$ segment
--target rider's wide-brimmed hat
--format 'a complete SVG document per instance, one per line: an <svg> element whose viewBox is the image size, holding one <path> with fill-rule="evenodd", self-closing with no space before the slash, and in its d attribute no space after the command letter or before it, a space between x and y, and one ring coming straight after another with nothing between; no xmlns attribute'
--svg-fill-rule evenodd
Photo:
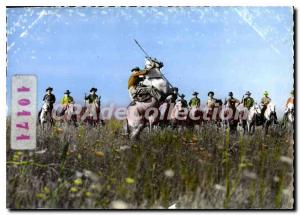
<svg viewBox="0 0 300 215"><path fill-rule="evenodd" d="M252 92L248 91L244 94L247 95L251 95L251 93Z"/></svg>
<svg viewBox="0 0 300 215"><path fill-rule="evenodd" d="M92 87L90 91L90 92L94 92L92 91L97 92L97 88Z"/></svg>
<svg viewBox="0 0 300 215"><path fill-rule="evenodd" d="M195 91L195 93L194 91L192 95L194 95L194 96L199 94L199 93Z"/></svg>
<svg viewBox="0 0 300 215"><path fill-rule="evenodd" d="M53 88L49 86L46 90L47 93L48 90L53 91Z"/></svg>
<svg viewBox="0 0 300 215"><path fill-rule="evenodd" d="M131 69L131 72L136 71L140 71L140 68L138 67L133 67L135 68Z"/></svg>
<svg viewBox="0 0 300 215"><path fill-rule="evenodd" d="M228 94L229 96L233 96L233 92L229 92Z"/></svg>
<svg viewBox="0 0 300 215"><path fill-rule="evenodd" d="M67 90L63 93L65 94L69 94L72 93L68 90Z"/></svg>
<svg viewBox="0 0 300 215"><path fill-rule="evenodd" d="M268 91L264 91L264 95L269 95Z"/></svg>
<svg viewBox="0 0 300 215"><path fill-rule="evenodd" d="M182 94L178 97L183 98L186 96L183 94Z"/></svg>
<svg viewBox="0 0 300 215"><path fill-rule="evenodd" d="M214 92L213 91L209 91L208 93L208 97L210 95L214 96Z"/></svg>

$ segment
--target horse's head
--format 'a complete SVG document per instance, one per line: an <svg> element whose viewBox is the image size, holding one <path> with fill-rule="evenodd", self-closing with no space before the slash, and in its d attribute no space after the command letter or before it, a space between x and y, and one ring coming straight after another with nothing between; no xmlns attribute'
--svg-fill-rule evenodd
<svg viewBox="0 0 300 215"><path fill-rule="evenodd" d="M261 114L261 110L260 106L256 103L255 103L252 108L254 112L254 113L259 114Z"/></svg>
<svg viewBox="0 0 300 215"><path fill-rule="evenodd" d="M168 80L166 80L161 71L162 66L163 68L163 63L158 61L157 59L147 58L145 60L145 69L149 71L145 77L147 78L142 83L146 86L152 86L159 90L159 91L165 93L163 94L167 95L172 93L172 88L171 88L169 83Z"/></svg>
<svg viewBox="0 0 300 215"><path fill-rule="evenodd" d="M50 103L48 102L44 102L43 107L42 105L42 109L45 113L46 112L50 110Z"/></svg>
<svg viewBox="0 0 300 215"><path fill-rule="evenodd" d="M270 114L275 113L275 104L271 102L267 105L267 108L270 113Z"/></svg>
<svg viewBox="0 0 300 215"><path fill-rule="evenodd" d="M294 104L292 103L288 103L287 107L287 111L293 113L294 111Z"/></svg>
<svg viewBox="0 0 300 215"><path fill-rule="evenodd" d="M158 61L156 58L153 59L149 57L146 57L145 60L145 69L150 69L157 68L159 69L163 67L163 63Z"/></svg>

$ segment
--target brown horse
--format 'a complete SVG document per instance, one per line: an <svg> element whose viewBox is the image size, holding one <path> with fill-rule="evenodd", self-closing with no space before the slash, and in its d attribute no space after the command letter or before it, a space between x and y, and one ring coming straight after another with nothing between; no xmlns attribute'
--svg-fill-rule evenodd
<svg viewBox="0 0 300 215"><path fill-rule="evenodd" d="M80 112L81 120L82 120L84 124L95 127L101 123L101 124L105 124L104 123L101 119L101 110L99 104L95 103L90 103L92 104L86 104L82 109L81 114Z"/></svg>
<svg viewBox="0 0 300 215"><path fill-rule="evenodd" d="M188 115L188 123L187 121L188 126L195 128L198 127L200 128L202 126L203 122L203 111L199 108L201 107L194 107L190 108Z"/></svg>

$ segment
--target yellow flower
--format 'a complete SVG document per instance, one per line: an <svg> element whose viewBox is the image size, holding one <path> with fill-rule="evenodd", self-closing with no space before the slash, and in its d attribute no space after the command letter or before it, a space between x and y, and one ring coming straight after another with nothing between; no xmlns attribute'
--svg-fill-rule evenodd
<svg viewBox="0 0 300 215"><path fill-rule="evenodd" d="M49 188L46 186L45 186L43 190L45 192L43 193L49 194L50 192Z"/></svg>
<svg viewBox="0 0 300 215"><path fill-rule="evenodd" d="M18 161L19 159L19 155L15 154L14 156L13 154L13 161Z"/></svg>
<svg viewBox="0 0 300 215"><path fill-rule="evenodd" d="M20 151L19 151L15 153L20 156L24 153Z"/></svg>
<svg viewBox="0 0 300 215"><path fill-rule="evenodd" d="M63 129L61 128L56 128L56 132L58 133L62 133L63 131Z"/></svg>
<svg viewBox="0 0 300 215"><path fill-rule="evenodd" d="M36 193L36 198L45 200L46 199L46 195L42 193L38 193L37 195Z"/></svg>
<svg viewBox="0 0 300 215"><path fill-rule="evenodd" d="M98 157L103 157L104 155L105 154L101 151L95 151L95 155Z"/></svg>
<svg viewBox="0 0 300 215"><path fill-rule="evenodd" d="M132 178L128 177L125 179L125 182L129 184L132 184L136 181Z"/></svg>
<svg viewBox="0 0 300 215"><path fill-rule="evenodd" d="M70 190L70 192L74 193L78 192L78 189L75 187L71 187Z"/></svg>
<svg viewBox="0 0 300 215"><path fill-rule="evenodd" d="M78 179L74 180L74 184L78 186L82 184L82 179L80 178L76 178Z"/></svg>
<svg viewBox="0 0 300 215"><path fill-rule="evenodd" d="M87 197L91 197L92 195L92 193L87 191L86 193L85 191L85 196Z"/></svg>

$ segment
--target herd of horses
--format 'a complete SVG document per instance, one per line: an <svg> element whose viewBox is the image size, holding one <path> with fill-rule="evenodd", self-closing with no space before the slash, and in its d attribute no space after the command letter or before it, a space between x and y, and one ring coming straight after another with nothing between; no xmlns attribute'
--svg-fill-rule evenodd
<svg viewBox="0 0 300 215"><path fill-rule="evenodd" d="M170 102L169 98L173 91L172 86L164 76L161 71L161 64L155 61L150 58L146 58L145 67L149 71L145 77L141 84L146 87L154 87L165 98L163 102L159 101L152 97L147 100L142 102L136 100L135 104L130 104L127 108L125 123L124 128L129 138L134 139L138 138L140 134L145 127L149 127L150 131L156 127L187 128L185 127L200 128L205 125L215 125L219 127L229 128L231 132L236 132L239 127L243 129L244 134L254 134L256 126L262 126L267 135L269 127L276 123L275 103L269 103L263 115L262 115L260 106L255 103L249 110L240 103L233 109L221 103L217 103L213 108L204 107L204 108L197 107L189 108L184 106L181 99L174 104ZM85 123L89 125L94 126L105 123L101 118L100 107L96 104L86 104L78 113L74 104L71 104L66 107L62 117L57 109L54 114L60 116L58 121L76 126L79 118ZM49 113L50 105L44 102L39 119L40 124L44 128L47 123L51 125L51 118ZM294 119L294 108L293 104L289 104L287 109L286 120L290 125L293 125Z"/></svg>

